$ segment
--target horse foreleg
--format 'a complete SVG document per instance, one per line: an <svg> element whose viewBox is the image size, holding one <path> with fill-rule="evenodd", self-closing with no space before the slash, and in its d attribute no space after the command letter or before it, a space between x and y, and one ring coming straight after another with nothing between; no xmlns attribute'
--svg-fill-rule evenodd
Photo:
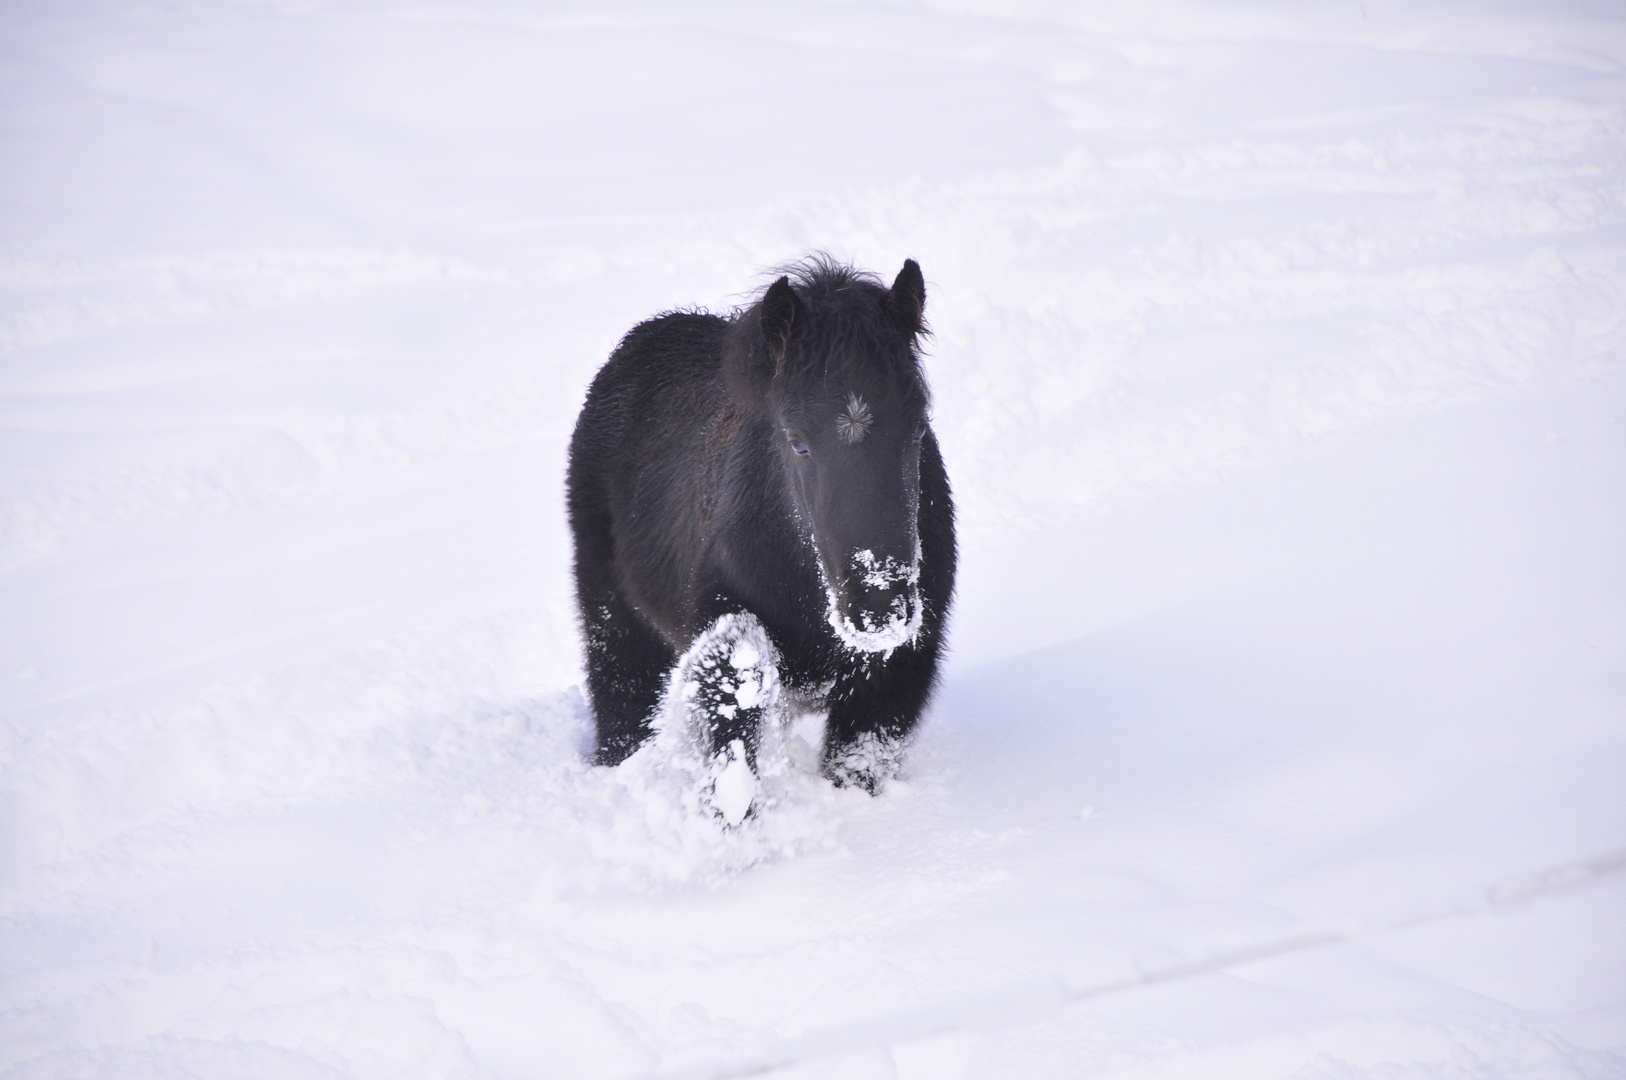
<svg viewBox="0 0 1626 1080"><path fill-rule="evenodd" d="M588 688L596 724L596 762L614 766L629 756L653 734L652 723L675 658L673 652L613 590L606 588L582 602L587 642Z"/></svg>
<svg viewBox="0 0 1626 1080"><path fill-rule="evenodd" d="M777 708L780 692L777 652L761 623L750 613L730 613L722 615L698 636L679 660L669 692L705 755L714 782L710 795L713 808L731 825L738 824L749 811L754 798L756 761L764 718Z"/></svg>
<svg viewBox="0 0 1626 1080"><path fill-rule="evenodd" d="M933 667L929 660L912 650L901 649L885 661L840 678L827 697L828 713L823 754L823 774L839 787L858 786L874 795L898 770L904 746L917 725L933 685Z"/></svg>
<svg viewBox="0 0 1626 1080"><path fill-rule="evenodd" d="M760 622L750 613L729 613L718 618L696 638L680 660L672 690L695 725L709 754L716 755L738 741L743 745L747 761L754 770L763 717L777 703L780 691L777 651Z"/></svg>

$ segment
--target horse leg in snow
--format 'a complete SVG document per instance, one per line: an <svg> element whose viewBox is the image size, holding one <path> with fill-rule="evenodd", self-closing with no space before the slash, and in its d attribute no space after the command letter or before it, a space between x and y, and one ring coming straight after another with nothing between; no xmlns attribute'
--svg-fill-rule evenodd
<svg viewBox="0 0 1626 1080"><path fill-rule="evenodd" d="M828 717L826 725L822 772L838 786L857 786L873 794L898 770L903 744L916 725L933 685L935 657L905 646L883 664L850 673L837 680L827 697Z"/></svg>
<svg viewBox="0 0 1626 1080"><path fill-rule="evenodd" d="M747 764L754 769L763 716L777 703L779 691L776 650L760 622L748 612L721 616L696 638L680 660L674 690L679 696L685 712L703 735L703 744L711 756L727 749L737 741L743 744Z"/></svg>
<svg viewBox="0 0 1626 1080"><path fill-rule="evenodd" d="M703 631L679 660L671 689L677 705L701 743L714 774L713 807L731 825L738 824L749 810L756 787L754 776L763 720L775 710L779 697L778 654L761 623L750 613L724 614Z"/></svg>
<svg viewBox="0 0 1626 1080"><path fill-rule="evenodd" d="M588 688L597 724L596 762L612 766L627 758L653 734L652 724L675 654L613 591L605 591L592 606L584 604L587 615Z"/></svg>
<svg viewBox="0 0 1626 1080"><path fill-rule="evenodd" d="M670 647L620 596L613 583L611 568L595 554L610 549L607 539L598 546L577 542L577 591L587 647L587 685L596 722L596 762L606 765L619 764L653 734L652 724L676 656Z"/></svg>

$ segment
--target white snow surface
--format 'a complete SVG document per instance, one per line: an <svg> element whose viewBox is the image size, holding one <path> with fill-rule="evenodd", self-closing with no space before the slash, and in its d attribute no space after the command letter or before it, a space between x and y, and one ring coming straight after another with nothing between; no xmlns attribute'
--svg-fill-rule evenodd
<svg viewBox="0 0 1626 1080"><path fill-rule="evenodd" d="M939 0L762 5L380 0L61 1L0 9L0 1077L22 1078L1072 1077L1558 1080L1626 1076L1626 17L1618 3ZM591 767L561 494L566 442L588 380L624 331L659 310L743 302L773 265L821 249L889 277L910 256L926 271L934 421L960 505L962 573L943 685L897 780L874 798L817 776L818 718L778 728L761 810L731 828L697 809L678 762L649 748L617 769Z"/></svg>

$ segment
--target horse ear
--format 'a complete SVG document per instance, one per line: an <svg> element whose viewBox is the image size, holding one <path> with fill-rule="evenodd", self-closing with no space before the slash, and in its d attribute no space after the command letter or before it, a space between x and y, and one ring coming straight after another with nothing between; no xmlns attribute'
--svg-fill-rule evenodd
<svg viewBox="0 0 1626 1080"><path fill-rule="evenodd" d="M761 305L760 324L775 362L775 376L782 372L791 331L803 314L801 302L792 288L787 277L782 276L768 290Z"/></svg>
<svg viewBox="0 0 1626 1080"><path fill-rule="evenodd" d="M894 317L902 328L912 336L923 328L923 313L925 298L925 287L922 273L918 264L912 259L906 259L902 268L891 288L889 302Z"/></svg>

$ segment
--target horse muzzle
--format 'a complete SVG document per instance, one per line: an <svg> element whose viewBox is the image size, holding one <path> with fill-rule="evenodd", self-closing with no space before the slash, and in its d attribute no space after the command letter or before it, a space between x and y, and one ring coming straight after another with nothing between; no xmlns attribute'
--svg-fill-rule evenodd
<svg viewBox="0 0 1626 1080"><path fill-rule="evenodd" d="M918 585L919 573L918 557L904 561L891 556L877 556L870 550L859 550L853 556L851 572L840 595L830 589L830 623L843 642L857 651L886 653L913 640L922 625L923 605Z"/></svg>

